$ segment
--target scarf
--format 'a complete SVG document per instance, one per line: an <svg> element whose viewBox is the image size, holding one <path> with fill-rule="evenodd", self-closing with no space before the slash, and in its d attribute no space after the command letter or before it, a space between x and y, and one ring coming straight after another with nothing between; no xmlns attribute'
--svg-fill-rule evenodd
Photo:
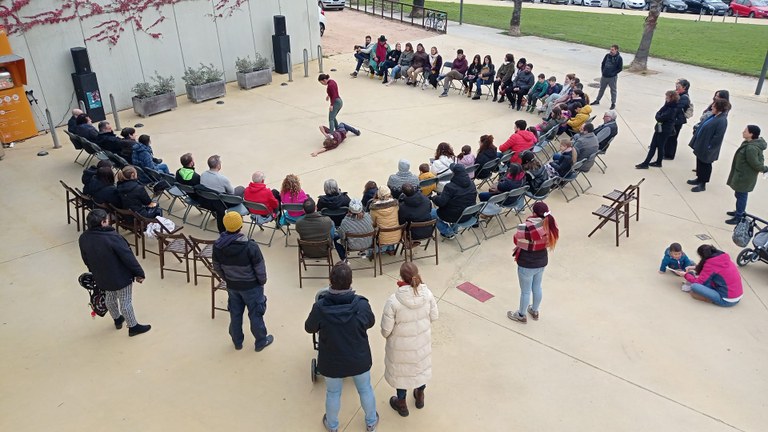
<svg viewBox="0 0 768 432"><path fill-rule="evenodd" d="M434 55L434 57L430 52L429 56L430 66L433 67L435 66L435 63L438 55Z"/></svg>

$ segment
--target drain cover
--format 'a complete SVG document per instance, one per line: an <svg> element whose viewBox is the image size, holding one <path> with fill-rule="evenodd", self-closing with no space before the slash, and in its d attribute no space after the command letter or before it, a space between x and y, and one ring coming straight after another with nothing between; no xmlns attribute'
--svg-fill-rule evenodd
<svg viewBox="0 0 768 432"><path fill-rule="evenodd" d="M695 235L698 239L703 240L711 240L711 237L709 235L705 234L699 234Z"/></svg>

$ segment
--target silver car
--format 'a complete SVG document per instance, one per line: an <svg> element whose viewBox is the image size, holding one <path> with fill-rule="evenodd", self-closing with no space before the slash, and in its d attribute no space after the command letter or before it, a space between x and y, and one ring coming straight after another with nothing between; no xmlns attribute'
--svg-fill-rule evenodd
<svg viewBox="0 0 768 432"><path fill-rule="evenodd" d="M645 0L609 0L608 7L617 7L623 9L645 9L647 5Z"/></svg>
<svg viewBox="0 0 768 432"><path fill-rule="evenodd" d="M602 0L570 0L570 3L574 5L590 6L595 7L601 7L602 5Z"/></svg>
<svg viewBox="0 0 768 432"><path fill-rule="evenodd" d="M343 10L345 6L345 0L318 0L318 5L324 10L334 9Z"/></svg>

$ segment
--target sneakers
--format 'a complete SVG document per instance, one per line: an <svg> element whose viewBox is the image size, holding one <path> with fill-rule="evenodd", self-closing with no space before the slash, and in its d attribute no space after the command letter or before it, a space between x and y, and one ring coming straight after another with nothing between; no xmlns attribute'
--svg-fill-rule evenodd
<svg viewBox="0 0 768 432"><path fill-rule="evenodd" d="M691 286L689 283L685 282L683 284L682 282L681 290L684 292L690 292L691 290Z"/></svg>
<svg viewBox="0 0 768 432"><path fill-rule="evenodd" d="M507 313L507 317L511 320L519 322L523 324L527 324L527 320L526 316L522 315L515 311L508 311Z"/></svg>
<svg viewBox="0 0 768 432"><path fill-rule="evenodd" d="M472 98L472 100L479 100L481 95L482 94L476 93Z"/></svg>
<svg viewBox="0 0 768 432"><path fill-rule="evenodd" d="M137 323L134 327L129 327L129 337L131 337L142 334L147 332L151 329L151 325L142 325Z"/></svg>
<svg viewBox="0 0 768 432"><path fill-rule="evenodd" d="M119 330L120 329L123 327L123 324L125 320L125 319L122 315L115 319L114 322L115 328Z"/></svg>
<svg viewBox="0 0 768 432"><path fill-rule="evenodd" d="M273 343L274 339L275 338L271 335L268 335L266 338L266 342L263 346L259 347L255 347L255 351L257 352L261 352L262 351L267 347Z"/></svg>
<svg viewBox="0 0 768 432"><path fill-rule="evenodd" d="M531 305L529 305L527 309L528 314L532 317L533 320L538 320L539 318L539 312L533 310Z"/></svg>
<svg viewBox="0 0 768 432"><path fill-rule="evenodd" d="M327 432L338 432L338 429L332 429L329 425L327 419L327 417L324 413L322 420L323 425L325 428Z"/></svg>
<svg viewBox="0 0 768 432"><path fill-rule="evenodd" d="M440 97L446 97L448 96L448 92L447 91L443 91L439 96Z"/></svg>
<svg viewBox="0 0 768 432"><path fill-rule="evenodd" d="M379 422L380 418L380 417L377 411L376 415L376 419L375 422L371 425L366 425L366 432L375 432Z"/></svg>

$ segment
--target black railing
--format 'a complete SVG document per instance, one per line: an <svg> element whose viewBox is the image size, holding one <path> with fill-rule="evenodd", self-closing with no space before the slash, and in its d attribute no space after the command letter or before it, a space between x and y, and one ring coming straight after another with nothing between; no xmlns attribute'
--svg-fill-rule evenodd
<svg viewBox="0 0 768 432"><path fill-rule="evenodd" d="M414 7L413 4L387 0L347 0L347 7L373 15L398 21L441 33L446 33L448 20L447 13L443 11L427 8Z"/></svg>

